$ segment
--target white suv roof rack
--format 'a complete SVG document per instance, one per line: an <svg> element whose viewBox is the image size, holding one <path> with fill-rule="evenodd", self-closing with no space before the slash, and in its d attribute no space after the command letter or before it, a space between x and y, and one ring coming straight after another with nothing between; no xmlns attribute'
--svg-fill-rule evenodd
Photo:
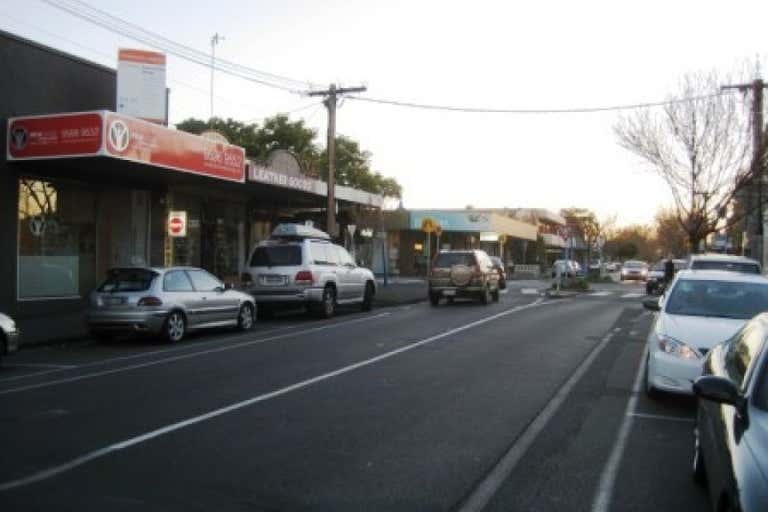
<svg viewBox="0 0 768 512"><path fill-rule="evenodd" d="M330 236L325 232L310 226L299 224L285 223L276 226L271 235L271 239L310 239L331 240Z"/></svg>

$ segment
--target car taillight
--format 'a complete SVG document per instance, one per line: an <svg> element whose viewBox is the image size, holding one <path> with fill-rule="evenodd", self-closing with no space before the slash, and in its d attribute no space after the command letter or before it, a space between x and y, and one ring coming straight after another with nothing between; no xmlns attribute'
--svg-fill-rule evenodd
<svg viewBox="0 0 768 512"><path fill-rule="evenodd" d="M295 277L295 283L301 285L312 285L314 282L313 274L309 271L299 271Z"/></svg>
<svg viewBox="0 0 768 512"><path fill-rule="evenodd" d="M251 283L253 280L251 274L247 272L242 272L240 278L242 283Z"/></svg>
<svg viewBox="0 0 768 512"><path fill-rule="evenodd" d="M142 297L138 302L136 306L161 306L163 301L157 297L151 296Z"/></svg>

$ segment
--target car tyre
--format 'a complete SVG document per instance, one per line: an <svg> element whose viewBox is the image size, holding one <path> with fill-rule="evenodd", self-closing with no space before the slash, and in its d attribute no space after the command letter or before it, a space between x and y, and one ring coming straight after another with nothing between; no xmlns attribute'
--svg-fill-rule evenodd
<svg viewBox="0 0 768 512"><path fill-rule="evenodd" d="M184 315L181 311L171 311L168 315L164 324L163 332L166 340L172 343L178 343L183 339L186 333L186 319Z"/></svg>
<svg viewBox="0 0 768 512"><path fill-rule="evenodd" d="M698 484L704 486L706 483L706 470L702 454L698 430L698 426L694 430L694 453L692 465L692 479Z"/></svg>
<svg viewBox="0 0 768 512"><path fill-rule="evenodd" d="M500 298L500 292L499 288L497 288L491 293L493 302L499 302Z"/></svg>
<svg viewBox="0 0 768 512"><path fill-rule="evenodd" d="M373 307L374 293L374 288L372 282L367 282L365 286L364 294L363 299L361 306L362 311L371 311Z"/></svg>
<svg viewBox="0 0 768 512"><path fill-rule="evenodd" d="M92 331L90 334L92 338L101 343L107 343L113 341L116 335L114 333L102 331Z"/></svg>
<svg viewBox="0 0 768 512"><path fill-rule="evenodd" d="M483 305L487 305L490 303L491 299L491 294L488 286L486 285L481 293L480 297L480 301Z"/></svg>
<svg viewBox="0 0 768 512"><path fill-rule="evenodd" d="M336 306L336 297L335 288L329 285L324 288L321 302L317 311L320 317L326 319L330 318L334 315Z"/></svg>
<svg viewBox="0 0 768 512"><path fill-rule="evenodd" d="M430 292L429 295L429 299L431 306L436 307L439 305L440 301L440 293Z"/></svg>
<svg viewBox="0 0 768 512"><path fill-rule="evenodd" d="M254 325L254 308L252 304L245 302L247 303L242 304L239 310L238 315L238 328L243 331L247 331L252 329Z"/></svg>

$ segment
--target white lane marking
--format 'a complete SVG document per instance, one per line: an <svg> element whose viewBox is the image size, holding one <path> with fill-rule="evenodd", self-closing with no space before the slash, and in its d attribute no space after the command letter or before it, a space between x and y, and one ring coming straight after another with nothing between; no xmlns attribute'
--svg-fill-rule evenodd
<svg viewBox="0 0 768 512"><path fill-rule="evenodd" d="M505 295L508 294L509 290L508 288L504 288L506 289L499 290L499 292L501 295Z"/></svg>
<svg viewBox="0 0 768 512"><path fill-rule="evenodd" d="M48 479L111 453L143 443L158 437L219 416L308 387L321 382L373 364L419 347L523 310L550 303L540 299L532 303L512 308L501 312L443 332L371 358L351 364L330 372L263 394L196 416L189 418L107 446L61 464L18 479L0 483L0 492L6 491Z"/></svg>
<svg viewBox="0 0 768 512"><path fill-rule="evenodd" d="M35 368L43 368L66 369L77 368L77 365L69 365L53 364L31 363L20 363L10 364L4 363L2 367L18 367L22 368L26 367Z"/></svg>
<svg viewBox="0 0 768 512"><path fill-rule="evenodd" d="M607 333L593 349L522 433L487 476L480 483L458 509L459 512L477 512L482 511L506 480L527 451L557 412L579 380L585 375L592 363L613 337L613 333Z"/></svg>
<svg viewBox="0 0 768 512"><path fill-rule="evenodd" d="M0 390L0 396L25 391L78 381L158 365L214 353L222 352L238 348L301 335L329 329L339 326L362 322L391 315L390 311L345 322L337 322L316 327L258 339L233 344L222 347L199 351L137 364L70 377L17 387Z"/></svg>
<svg viewBox="0 0 768 512"><path fill-rule="evenodd" d="M640 293L626 293L622 295L621 294L620 298L638 298L644 296L644 294Z"/></svg>
<svg viewBox="0 0 768 512"><path fill-rule="evenodd" d="M612 292L608 291L597 291L586 294L589 296L596 297L600 297L612 295Z"/></svg>
<svg viewBox="0 0 768 512"><path fill-rule="evenodd" d="M214 344L220 344L235 339L242 339L245 335L241 333L236 335L228 335L210 340L172 348L156 350L123 356L114 357L77 365L75 366L81 369L96 366L105 365L113 362L138 358L165 353L170 353L188 350L192 350ZM64 371L72 368L58 368L56 369L0 379L0 384L11 381ZM268 329L253 334L264 334L292 329L299 326L294 325Z"/></svg>
<svg viewBox="0 0 768 512"><path fill-rule="evenodd" d="M539 293L538 289L534 288L521 288L521 293L525 295L535 295L539 294Z"/></svg>
<svg viewBox="0 0 768 512"><path fill-rule="evenodd" d="M646 350L643 350L641 360L637 370L632 390L632 394L627 403L625 413L610 455L601 473L600 480L594 496L591 508L592 512L607 512L610 508L616 480L625 448L633 423L635 410L644 374L646 362Z"/></svg>
<svg viewBox="0 0 768 512"><path fill-rule="evenodd" d="M613 329L613 332L619 332L623 329L621 327L617 327Z"/></svg>
<svg viewBox="0 0 768 512"><path fill-rule="evenodd" d="M630 416L638 418L651 419L667 421L684 422L691 423L695 423L695 418L690 418L677 416L661 415L645 413L631 412L633 413L629 413Z"/></svg>

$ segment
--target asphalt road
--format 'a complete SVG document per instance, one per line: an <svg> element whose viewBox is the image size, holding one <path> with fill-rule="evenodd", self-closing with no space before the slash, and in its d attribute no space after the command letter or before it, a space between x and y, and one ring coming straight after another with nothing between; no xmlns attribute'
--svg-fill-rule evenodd
<svg viewBox="0 0 768 512"><path fill-rule="evenodd" d="M174 347L151 340L127 340L107 345L87 344L26 350L7 360L0 374L0 510L417 510L699 510L708 507L704 493L691 482L689 473L693 402L669 398L655 403L634 390L651 316L642 310L638 285L622 284L570 299L549 300L524 284L512 286L497 305L459 303L432 308L425 303L374 310L370 313L346 312L327 322L292 315L261 323L250 333L222 331L195 336Z"/></svg>

